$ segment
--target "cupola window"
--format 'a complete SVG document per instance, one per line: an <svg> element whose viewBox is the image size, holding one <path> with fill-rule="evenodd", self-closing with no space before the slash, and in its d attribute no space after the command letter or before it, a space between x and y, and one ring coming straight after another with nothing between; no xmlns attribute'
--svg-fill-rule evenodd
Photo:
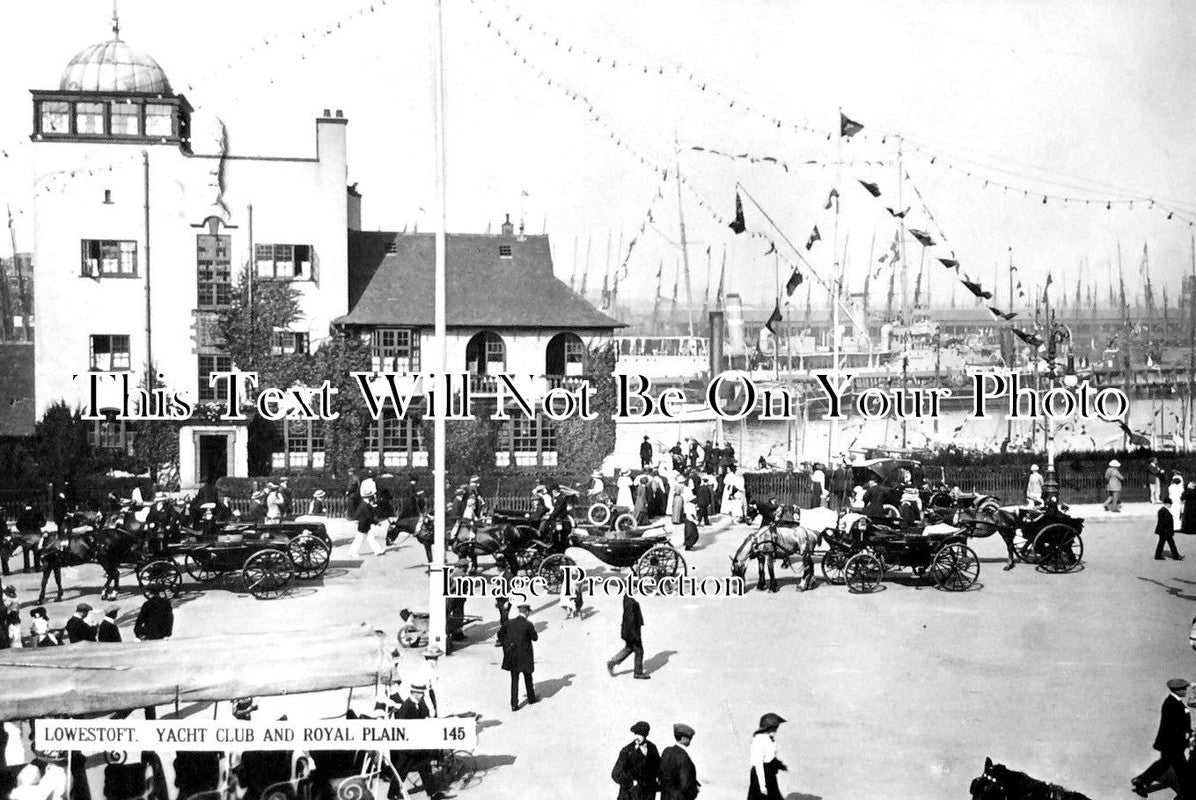
<svg viewBox="0 0 1196 800"><path fill-rule="evenodd" d="M141 135L140 105L124 102L114 101L111 105L111 130L113 135Z"/></svg>
<svg viewBox="0 0 1196 800"><path fill-rule="evenodd" d="M104 135L104 105L100 103L88 103L80 102L75 105L75 117L76 133L83 135Z"/></svg>
<svg viewBox="0 0 1196 800"><path fill-rule="evenodd" d="M41 131L45 133L60 134L68 134L70 130L70 118L71 106L68 102L45 101L41 103Z"/></svg>
<svg viewBox="0 0 1196 800"><path fill-rule="evenodd" d="M148 103L145 108L146 120L146 136L163 136L168 137L173 136L173 107L168 105Z"/></svg>

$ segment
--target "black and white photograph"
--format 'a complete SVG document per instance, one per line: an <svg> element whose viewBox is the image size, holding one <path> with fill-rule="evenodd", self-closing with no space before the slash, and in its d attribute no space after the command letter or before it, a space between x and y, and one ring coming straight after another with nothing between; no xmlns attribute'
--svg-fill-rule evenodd
<svg viewBox="0 0 1196 800"><path fill-rule="evenodd" d="M581 3L540 0L212 0L199 6L146 0L9 0L0 15L0 484L0 800L369 800L558 797L630 800L1017 800L1196 799L1196 6L1174 0L843 0L713 0Z"/></svg>

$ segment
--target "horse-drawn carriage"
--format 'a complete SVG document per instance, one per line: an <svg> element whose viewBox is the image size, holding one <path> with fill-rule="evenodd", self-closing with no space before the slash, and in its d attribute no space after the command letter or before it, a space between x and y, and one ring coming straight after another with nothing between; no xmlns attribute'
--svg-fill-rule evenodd
<svg viewBox="0 0 1196 800"><path fill-rule="evenodd" d="M312 708L321 708L318 692L348 690L350 706L355 688L395 686L392 661L386 655L382 633L355 626L332 630L227 635L70 648L43 648L8 651L0 671L5 690L0 700L0 720L18 723L39 718L125 716L138 709L155 707L161 720L189 715L197 703L219 704L241 698L305 695L292 704L302 719L312 719ZM73 797L104 797L113 800L296 800L300 798L359 798L408 797L408 789L388 750L352 751L232 750L226 752L78 751L51 754L32 751L31 756L63 764ZM438 789L463 788L476 778L476 762L470 750L453 748L428 752ZM0 797L7 797L24 764L0 768ZM337 700L335 706L322 699L335 716L314 719L358 719L375 712L356 713ZM460 722L477 727L476 715L463 714ZM472 736L457 746L468 747Z"/></svg>
<svg viewBox="0 0 1196 800"><path fill-rule="evenodd" d="M851 591L861 593L875 591L889 570L906 568L944 591L965 591L977 583L980 569L979 559L967 543L967 536L963 530L947 525L918 525L903 527L860 516L852 522L847 532L831 531L822 535L831 548L822 560L823 576L833 584L846 584Z"/></svg>
<svg viewBox="0 0 1196 800"><path fill-rule="evenodd" d="M539 518L528 512L495 509L489 521L470 535L462 531L449 546L459 558L492 556L498 564L516 574L543 578L550 592L559 592L566 567L576 566L576 561L566 552L571 548L583 549L608 566L631 569L638 577L673 577L685 574L688 568L684 558L669 542L667 536L651 534L660 527L647 527L627 529L580 528L567 516L551 522L546 533L541 535Z"/></svg>
<svg viewBox="0 0 1196 800"><path fill-rule="evenodd" d="M995 534L1001 536L1006 545L1009 561L1005 569L1012 569L1016 559L1035 565L1043 571L1055 574L1069 573L1081 569L1084 551L1083 532L1084 520L1067 514L1067 506L1049 502L1045 507L1016 507L979 509L975 512L956 515L956 522L970 538L986 538Z"/></svg>

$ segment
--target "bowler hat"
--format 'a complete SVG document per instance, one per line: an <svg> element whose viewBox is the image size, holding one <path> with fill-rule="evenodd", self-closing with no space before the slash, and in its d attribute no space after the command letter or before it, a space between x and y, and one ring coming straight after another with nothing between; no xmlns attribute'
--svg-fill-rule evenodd
<svg viewBox="0 0 1196 800"><path fill-rule="evenodd" d="M692 739L695 735L695 732L693 728L687 725L680 723L678 723L673 725L673 730L675 739L679 740L683 738L688 738Z"/></svg>
<svg viewBox="0 0 1196 800"><path fill-rule="evenodd" d="M1190 683L1188 680L1181 678L1174 678L1167 681L1167 687L1173 691L1181 691L1185 690L1189 687Z"/></svg>
<svg viewBox="0 0 1196 800"><path fill-rule="evenodd" d="M1109 462L1109 466L1112 467L1119 467L1121 466L1118 460L1114 459Z"/></svg>
<svg viewBox="0 0 1196 800"><path fill-rule="evenodd" d="M89 604L85 602L79 602L76 607L76 612L80 612L87 613L92 611L93 607Z"/></svg>
<svg viewBox="0 0 1196 800"><path fill-rule="evenodd" d="M322 499L326 496L326 492L322 489L318 489L313 492L313 498L318 499Z"/></svg>
<svg viewBox="0 0 1196 800"><path fill-rule="evenodd" d="M438 658L444 655L444 651L434 644L431 644L423 650L422 654L425 659Z"/></svg>
<svg viewBox="0 0 1196 800"><path fill-rule="evenodd" d="M787 721L779 715L772 712L767 712L760 719L759 726L756 733L770 732L778 730L780 724Z"/></svg>
<svg viewBox="0 0 1196 800"><path fill-rule="evenodd" d="M630 731L634 734L647 737L650 731L650 725L645 721L640 720L631 726Z"/></svg>
<svg viewBox="0 0 1196 800"><path fill-rule="evenodd" d="M417 683L409 685L409 692L426 692L427 688L425 684L421 683Z"/></svg>

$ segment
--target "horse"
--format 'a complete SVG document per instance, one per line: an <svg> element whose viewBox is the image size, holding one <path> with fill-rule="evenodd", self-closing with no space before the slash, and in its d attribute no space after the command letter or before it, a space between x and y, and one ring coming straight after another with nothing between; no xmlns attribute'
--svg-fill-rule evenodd
<svg viewBox="0 0 1196 800"><path fill-rule="evenodd" d="M87 517L79 516L73 529L62 537L65 544L59 555L62 566L70 567L93 563L100 565L106 574L101 596L105 600L115 599L120 591L120 571L122 566L138 564L144 556L162 551L169 537L182 532L185 518L176 506L168 501L158 501L152 505L144 523L136 519L134 506L127 504L106 520L97 515Z"/></svg>
<svg viewBox="0 0 1196 800"><path fill-rule="evenodd" d="M731 572L733 577L744 578L749 558L756 558L758 567L757 591L765 589L764 578L766 565L769 577L769 592L777 592L774 559L781 558L784 566L788 567L790 557L801 556L803 566L802 578L798 585L798 591L805 591L814 587L813 553L823 539L823 533L794 523L778 523L774 522L748 535L731 558Z"/></svg>
<svg viewBox="0 0 1196 800"><path fill-rule="evenodd" d="M1019 521L1015 514L1000 508L986 506L976 509L957 513L951 523L966 529L969 538L987 538L995 534L1000 535L1007 548L1007 564L1003 567L1004 571L1012 570L1016 564L1015 539Z"/></svg>
<svg viewBox="0 0 1196 800"><path fill-rule="evenodd" d="M983 773L971 782L970 793L972 800L1090 800L1086 795L1031 777L1025 773L1012 770L1001 764L994 764L990 758L986 757Z"/></svg>

